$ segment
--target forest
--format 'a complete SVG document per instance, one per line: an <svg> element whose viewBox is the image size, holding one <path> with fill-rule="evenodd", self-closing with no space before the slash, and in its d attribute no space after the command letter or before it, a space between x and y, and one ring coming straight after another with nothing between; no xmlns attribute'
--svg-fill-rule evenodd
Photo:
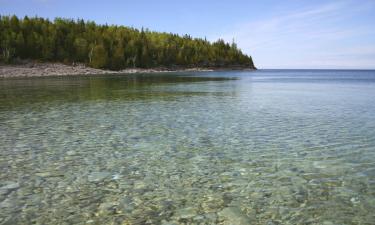
<svg viewBox="0 0 375 225"><path fill-rule="evenodd" d="M38 17L29 17L19 18L15 16L0 16L0 63L14 63L24 60L35 60L41 62L61 62L67 64L82 63L90 67L115 70L130 68L178 67L189 68L195 67L214 68L248 68L255 69L251 56L246 55L237 47L236 43L227 43L221 39L211 42L201 38L194 38L189 35L182 36L170 33L151 31L147 29L138 29L129 27L113 25L100 25L90 21L57 18L53 21Z"/></svg>

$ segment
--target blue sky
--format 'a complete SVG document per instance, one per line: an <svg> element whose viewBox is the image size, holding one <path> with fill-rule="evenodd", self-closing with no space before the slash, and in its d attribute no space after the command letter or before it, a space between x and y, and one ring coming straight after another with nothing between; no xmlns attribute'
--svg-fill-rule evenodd
<svg viewBox="0 0 375 225"><path fill-rule="evenodd" d="M51 18L57 17L80 18L102 23L125 25L139 28L144 27L157 31L164 31L182 34L188 33L196 37L206 37L210 40L222 38L230 42L233 38L242 50L253 57L255 64L260 68L322 68L357 69L375 69L375 0L367 0L260 0L256 1L248 0L192 0L188 1L166 0L153 1L139 0L108 0L104 1L94 0L89 1L79 0L0 0L0 14L5 15L32 16L36 15Z"/></svg>

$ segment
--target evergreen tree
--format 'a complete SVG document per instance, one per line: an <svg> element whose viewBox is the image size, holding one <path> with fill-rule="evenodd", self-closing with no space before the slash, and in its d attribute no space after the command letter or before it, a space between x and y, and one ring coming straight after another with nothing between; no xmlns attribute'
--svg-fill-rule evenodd
<svg viewBox="0 0 375 225"><path fill-rule="evenodd" d="M30 18L25 16L22 20L15 16L0 16L0 61L9 63L17 59L30 59L34 60L70 63L79 62L93 67L119 70L126 68L143 67L141 68L158 67L232 67L237 66L242 67L255 68L251 57L242 53L234 42L230 44L222 40L211 43L205 39L193 38L189 35L180 36L175 34L154 32L142 28L141 30L120 26L98 25L90 21L86 22L80 19L76 21L69 19L56 18L53 22L39 17Z"/></svg>
<svg viewBox="0 0 375 225"><path fill-rule="evenodd" d="M93 48L92 59L91 64L90 65L95 68L104 68L107 66L108 62L108 54L106 50L102 44L98 45L97 45Z"/></svg>

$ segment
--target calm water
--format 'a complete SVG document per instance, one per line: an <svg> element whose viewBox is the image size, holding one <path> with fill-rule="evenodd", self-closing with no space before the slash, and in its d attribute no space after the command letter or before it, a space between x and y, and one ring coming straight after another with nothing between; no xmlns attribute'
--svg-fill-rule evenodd
<svg viewBox="0 0 375 225"><path fill-rule="evenodd" d="M375 224L375 71L322 71L264 70L253 72L218 72L147 75L39 78L0 80L0 224L170 224L325 224Z"/></svg>

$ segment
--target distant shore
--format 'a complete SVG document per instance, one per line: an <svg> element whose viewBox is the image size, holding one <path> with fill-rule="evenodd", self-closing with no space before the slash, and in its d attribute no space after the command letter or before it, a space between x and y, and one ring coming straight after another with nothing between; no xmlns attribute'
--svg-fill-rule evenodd
<svg viewBox="0 0 375 225"><path fill-rule="evenodd" d="M67 65L60 63L36 63L32 62L34 63L4 65L0 65L0 78L34 77L61 76L84 75L93 75L116 74L123 74L146 73L152 73L175 72L186 72L203 71L230 70L247 69L245 68L238 67L228 68L162 68L164 67L157 68L151 68L147 69L139 68L132 68L116 71L100 69L91 68L86 66L82 64L72 65Z"/></svg>

